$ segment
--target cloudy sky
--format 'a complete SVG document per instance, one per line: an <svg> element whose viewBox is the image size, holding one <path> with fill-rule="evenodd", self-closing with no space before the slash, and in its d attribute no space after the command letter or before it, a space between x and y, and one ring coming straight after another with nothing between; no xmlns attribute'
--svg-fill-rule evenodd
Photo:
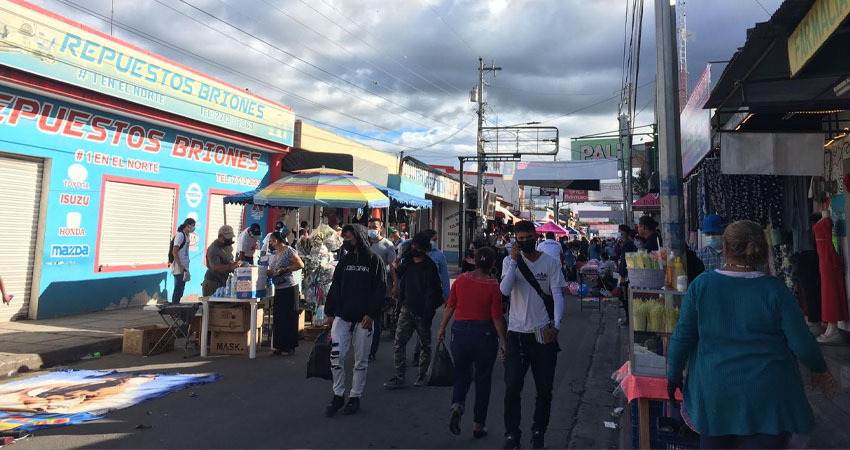
<svg viewBox="0 0 850 450"><path fill-rule="evenodd" d="M485 93L487 125L514 125L533 121L560 128L562 158L569 158L569 138L617 129L618 96L622 85L625 13L627 0L114 0L113 35L293 108L297 117L349 136L379 150L415 156L430 163L456 165L458 154L475 153L475 105L469 102L469 90L477 84L477 56L502 67L496 78L488 75ZM691 0L686 3L688 29L694 34L687 50L691 87L709 61L725 61L745 42L746 29L769 18L782 0ZM646 0L636 125L653 123L655 57L653 0ZM104 32L109 32L110 0L39 0L37 4Z"/></svg>

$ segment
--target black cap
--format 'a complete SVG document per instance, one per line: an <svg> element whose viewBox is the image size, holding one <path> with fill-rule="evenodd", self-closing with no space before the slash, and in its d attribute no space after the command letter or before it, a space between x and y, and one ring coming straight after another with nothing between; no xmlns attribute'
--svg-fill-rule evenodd
<svg viewBox="0 0 850 450"><path fill-rule="evenodd" d="M277 223L276 221L275 227L274 227L276 231L278 231L284 228L284 224L282 221L278 221Z"/></svg>
<svg viewBox="0 0 850 450"><path fill-rule="evenodd" d="M259 224L253 223L255 224L251 224L249 228L253 234L259 234L261 231Z"/></svg>

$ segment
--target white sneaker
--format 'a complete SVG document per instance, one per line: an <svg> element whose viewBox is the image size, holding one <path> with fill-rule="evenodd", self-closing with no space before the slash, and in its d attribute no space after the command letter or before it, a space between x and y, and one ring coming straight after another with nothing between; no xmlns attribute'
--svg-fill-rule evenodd
<svg viewBox="0 0 850 450"><path fill-rule="evenodd" d="M831 335L823 334L818 337L817 341L822 344L843 344L844 340L839 332L836 332Z"/></svg>

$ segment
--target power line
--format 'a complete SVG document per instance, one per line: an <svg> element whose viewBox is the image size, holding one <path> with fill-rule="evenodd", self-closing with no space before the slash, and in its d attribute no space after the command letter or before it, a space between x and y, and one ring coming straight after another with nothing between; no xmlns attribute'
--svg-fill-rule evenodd
<svg viewBox="0 0 850 450"><path fill-rule="evenodd" d="M341 81L346 84L375 96L389 103L430 120L452 128L457 128L457 127L438 120L393 101L389 99L357 85L310 62L291 53L280 47L213 14L201 8L190 3L186 0L177 0L180 2L220 23L232 28L295 59L304 63L325 74ZM284 64L306 75L343 92L358 98L358 97L336 85L320 79L302 70L287 62L281 61ZM173 10L175 10L167 5L161 0L154 0L156 2ZM362 99L360 99L377 107L381 107ZM207 26L209 26L193 18L193 20ZM252 47L242 43L251 49ZM214 28L209 27L217 32Z"/></svg>
<svg viewBox="0 0 850 450"><path fill-rule="evenodd" d="M380 39L369 31L367 28L359 24L347 16L341 11L332 4L325 0L320 0L325 4L342 17L359 29L363 31L370 36L376 41L380 41ZM423 68L423 70L428 72L436 78L459 92L464 93L465 91L446 80L441 77L433 72ZM385 55L388 57L396 61L391 55ZM402 64L403 68L405 66Z"/></svg>
<svg viewBox="0 0 850 450"><path fill-rule="evenodd" d="M547 92L531 90L520 88L511 87L489 84L488 82L487 87L501 89L510 90L538 95L543 96L579 96L600 95L597 93L590 93L568 92Z"/></svg>
<svg viewBox="0 0 850 450"><path fill-rule="evenodd" d="M434 8L429 3L428 6L436 17L460 40L470 51L473 56L478 54L464 38L458 33L454 29Z"/></svg>
<svg viewBox="0 0 850 450"><path fill-rule="evenodd" d="M344 27L308 3L303 0L300 0L303 4L353 37L366 45L378 54L382 54L390 58L399 65L409 71L410 73L428 83L447 94L451 96L451 93L427 79L390 56L385 54L358 36L354 34Z"/></svg>
<svg viewBox="0 0 850 450"><path fill-rule="evenodd" d="M768 17L772 17L772 15L762 3L760 0L755 0L758 5L763 9L768 16Z"/></svg>

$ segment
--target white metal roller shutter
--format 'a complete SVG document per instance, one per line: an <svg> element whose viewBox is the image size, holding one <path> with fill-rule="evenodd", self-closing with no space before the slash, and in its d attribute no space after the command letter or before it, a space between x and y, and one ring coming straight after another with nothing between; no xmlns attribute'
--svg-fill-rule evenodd
<svg viewBox="0 0 850 450"><path fill-rule="evenodd" d="M174 214L176 190L172 188L141 185L107 180L104 185L103 214L100 229L100 243L98 261L100 267L162 265L167 265L167 244L171 239L174 226ZM166 243L158 245L151 243Z"/></svg>
<svg viewBox="0 0 850 450"><path fill-rule="evenodd" d="M31 294L38 229L43 171L43 161L0 156L0 190L3 194L2 207L0 207L0 275L3 279L8 294L15 295L10 307L0 304L0 322L26 318L28 314L28 310Z"/></svg>
<svg viewBox="0 0 850 450"><path fill-rule="evenodd" d="M242 222L243 206L232 204L224 205L224 199L225 195L217 194L211 194L209 200L209 214L206 232L206 243L203 251L218 237L218 229L225 224L232 226L236 235L238 236ZM233 252L235 259L235 244ZM225 220L225 207L226 209L226 223Z"/></svg>

